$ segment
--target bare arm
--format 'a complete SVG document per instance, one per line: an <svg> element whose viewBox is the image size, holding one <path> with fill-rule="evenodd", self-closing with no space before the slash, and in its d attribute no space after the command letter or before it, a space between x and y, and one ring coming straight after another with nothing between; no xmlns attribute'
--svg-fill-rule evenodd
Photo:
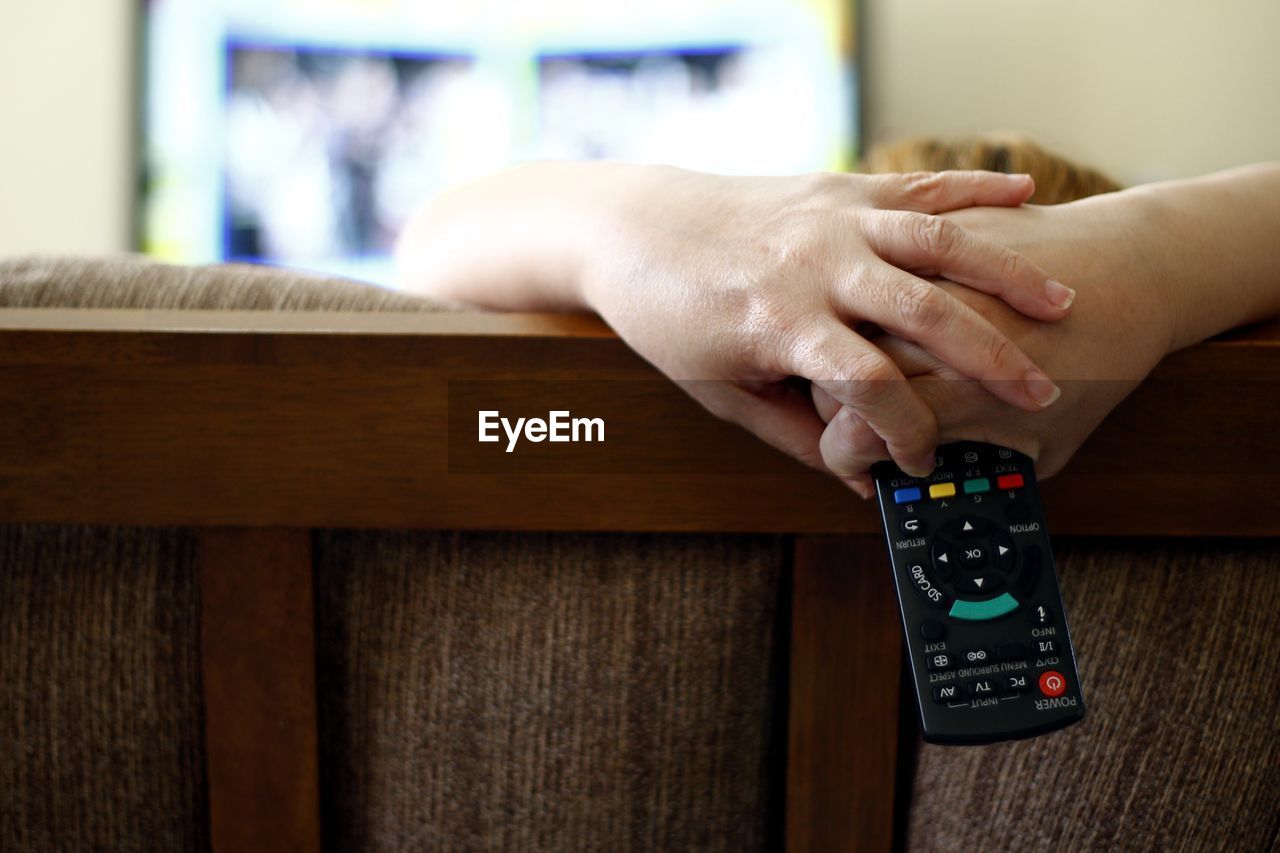
<svg viewBox="0 0 1280 853"><path fill-rule="evenodd" d="M510 310L595 310L639 353L677 381L714 413L739 423L810 465L823 467L817 444L823 427L809 401L784 381L796 375L820 384L835 398L860 411L907 470L927 471L936 439L935 418L889 359L855 330L871 323L914 341L1018 408L1037 412L1058 398L1055 384L1006 336L966 305L925 278L933 274L992 294L1029 317L1056 322L1069 314L1072 293L1024 258L934 214L973 205L1019 205L1034 189L1028 177L975 172L875 176L820 174L792 177L726 177L663 167L602 163L544 163L521 167L443 195L422 209L404 232L399 253L405 286L436 297Z"/></svg>

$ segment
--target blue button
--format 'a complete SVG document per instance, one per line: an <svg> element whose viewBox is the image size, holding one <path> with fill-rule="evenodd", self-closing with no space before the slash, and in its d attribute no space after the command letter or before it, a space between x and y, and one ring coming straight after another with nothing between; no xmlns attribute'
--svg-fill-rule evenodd
<svg viewBox="0 0 1280 853"><path fill-rule="evenodd" d="M1019 602L1007 592L995 598L981 601L956 600L953 604L949 614L954 618L977 621L992 619L1003 615L1014 610L1019 606Z"/></svg>
<svg viewBox="0 0 1280 853"><path fill-rule="evenodd" d="M895 504L902 504L921 500L921 490L917 487L905 488L896 490L894 494Z"/></svg>

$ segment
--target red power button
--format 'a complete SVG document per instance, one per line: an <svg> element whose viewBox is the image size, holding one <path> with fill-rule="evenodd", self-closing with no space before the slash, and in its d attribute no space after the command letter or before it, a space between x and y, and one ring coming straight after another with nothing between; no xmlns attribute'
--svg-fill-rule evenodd
<svg viewBox="0 0 1280 853"><path fill-rule="evenodd" d="M1046 697L1059 697L1065 692L1067 685L1065 677L1061 673L1051 670L1045 672L1040 676L1038 684L1041 691Z"/></svg>

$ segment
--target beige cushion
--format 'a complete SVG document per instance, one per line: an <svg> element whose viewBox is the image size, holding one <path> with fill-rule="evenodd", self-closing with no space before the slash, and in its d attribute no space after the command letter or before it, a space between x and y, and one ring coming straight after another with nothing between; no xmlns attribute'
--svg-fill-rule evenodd
<svg viewBox="0 0 1280 853"><path fill-rule="evenodd" d="M0 260L0 307L39 307L333 311L381 311L414 312L444 310L443 306L426 299L367 284L284 269L240 264L182 266L160 263L134 254L94 257L31 256Z"/></svg>

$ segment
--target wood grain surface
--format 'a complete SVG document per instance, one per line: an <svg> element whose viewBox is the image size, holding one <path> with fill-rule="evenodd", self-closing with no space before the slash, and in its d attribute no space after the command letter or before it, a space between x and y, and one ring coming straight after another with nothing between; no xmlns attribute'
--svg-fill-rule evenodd
<svg viewBox="0 0 1280 853"><path fill-rule="evenodd" d="M787 851L853 851L890 850L893 843L902 640L899 618L882 539L869 536L801 536L796 539L793 582L786 828Z"/></svg>
<svg viewBox="0 0 1280 853"><path fill-rule="evenodd" d="M320 828L313 588L310 533L298 530L213 529L201 531L198 552L202 606L202 652L211 847L220 853L257 850L320 851Z"/></svg>
<svg viewBox="0 0 1280 853"><path fill-rule="evenodd" d="M740 430L709 415L590 317L469 314L379 315L30 310L0 310L0 517L13 521L159 524L602 530L690 530L867 533L880 529L874 511L834 481L792 462ZM1280 329L1273 324L1194 347L1169 357L1090 439L1065 472L1043 488L1054 534L1268 536L1280 532L1280 519L1257 511L1257 499L1280 474L1272 437L1280 431ZM472 445L476 401L499 379L503 414L543 415L572 398L575 414L607 413L608 439L604 444L525 445L506 457L500 444Z"/></svg>

